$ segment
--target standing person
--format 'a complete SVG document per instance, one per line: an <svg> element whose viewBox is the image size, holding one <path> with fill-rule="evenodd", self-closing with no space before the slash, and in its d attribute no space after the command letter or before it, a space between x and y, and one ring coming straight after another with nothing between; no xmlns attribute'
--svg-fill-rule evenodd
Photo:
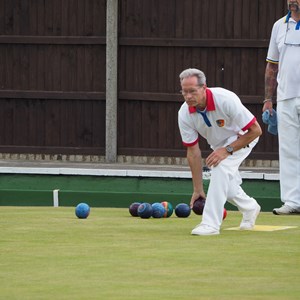
<svg viewBox="0 0 300 300"><path fill-rule="evenodd" d="M277 215L286 215L300 213L300 0L288 0L287 2L289 11L287 15L277 21L273 27L267 57L267 64L265 74L265 98L263 108L263 112L267 110L272 111L274 94L277 87L277 116L278 124L280 184L282 207L273 209L273 213Z"/></svg>
<svg viewBox="0 0 300 300"><path fill-rule="evenodd" d="M201 223L192 230L192 235L212 235L219 234L220 227L222 222L224 205L227 200L237 207L243 215L240 230L249 230L253 229L257 217L260 211L260 207L256 201L245 193L240 185L242 181L238 169L243 160L249 155L252 149L256 144L262 131L255 117L242 104L237 95L230 91L222 88L208 88L206 84L206 78L204 73L197 69L186 69L180 75L181 91L185 100L178 113L178 123L183 143L187 148L187 158L192 173L193 191L190 203L191 207L199 196L205 197L202 179L202 157L198 142L199 134L208 141L213 151L206 159L207 166L211 168L211 177Z"/></svg>

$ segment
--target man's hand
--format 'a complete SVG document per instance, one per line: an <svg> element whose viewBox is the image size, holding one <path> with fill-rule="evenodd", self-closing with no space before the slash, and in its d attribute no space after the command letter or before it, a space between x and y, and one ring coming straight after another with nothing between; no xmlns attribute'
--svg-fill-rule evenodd
<svg viewBox="0 0 300 300"><path fill-rule="evenodd" d="M190 208L192 208L195 201L200 197L204 198L205 200L206 196L204 192L205 191L203 191L199 193L194 192L191 198L190 204Z"/></svg>
<svg viewBox="0 0 300 300"><path fill-rule="evenodd" d="M271 101L266 101L268 102L265 102L263 106L262 111L263 112L267 110L269 110L271 116L272 116L272 112L273 104Z"/></svg>
<svg viewBox="0 0 300 300"><path fill-rule="evenodd" d="M221 148L214 150L206 159L206 165L209 167L216 167L222 160L226 158L230 155L225 148Z"/></svg>

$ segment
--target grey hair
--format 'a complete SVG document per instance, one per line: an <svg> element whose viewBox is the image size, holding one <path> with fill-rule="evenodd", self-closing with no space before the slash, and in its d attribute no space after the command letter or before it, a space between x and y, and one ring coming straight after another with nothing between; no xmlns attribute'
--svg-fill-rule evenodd
<svg viewBox="0 0 300 300"><path fill-rule="evenodd" d="M205 84L206 84L206 77L204 73L202 71L195 68L190 68L181 72L179 76L180 80L180 83L184 78L193 77L193 76L197 77L199 87Z"/></svg>

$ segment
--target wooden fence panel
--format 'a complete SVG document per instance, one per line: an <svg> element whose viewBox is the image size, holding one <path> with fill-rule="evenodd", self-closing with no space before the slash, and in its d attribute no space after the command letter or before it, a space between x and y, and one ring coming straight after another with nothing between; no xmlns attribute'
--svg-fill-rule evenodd
<svg viewBox="0 0 300 300"><path fill-rule="evenodd" d="M190 67L200 68L206 73L208 86L220 86L231 90L238 94L243 102L255 115L264 128L261 119L262 100L264 96L264 79L265 61L271 29L274 22L286 12L286 2L270 0L185 0L146 1L125 0L120 2L120 52L119 103L118 118L123 127L119 126L118 154L159 156L164 155L185 156L185 151L181 144L177 123L177 112L183 100L178 92L180 88L178 76L183 69ZM273 137L264 130L260 143L251 156L258 159L278 159L277 137ZM208 145L203 141L200 142L206 156L209 151ZM123 110L132 107L129 114Z"/></svg>
<svg viewBox="0 0 300 300"><path fill-rule="evenodd" d="M2 125L0 129L0 152L25 153L78 154L105 155L105 67L106 1L102 0L62 0L43 1L27 0L0 0L0 61L1 65L0 76L0 112Z"/></svg>

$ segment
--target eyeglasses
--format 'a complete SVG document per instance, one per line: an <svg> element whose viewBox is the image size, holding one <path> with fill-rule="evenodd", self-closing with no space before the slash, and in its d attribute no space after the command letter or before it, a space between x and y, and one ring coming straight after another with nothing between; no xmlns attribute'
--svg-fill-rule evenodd
<svg viewBox="0 0 300 300"><path fill-rule="evenodd" d="M289 28L290 24L287 20L287 26L284 43L285 45L294 46L300 46L300 30L297 30L293 28Z"/></svg>
<svg viewBox="0 0 300 300"><path fill-rule="evenodd" d="M180 92L183 96L187 96L188 94L195 95L196 95L199 89L203 87L204 86L198 86L197 88L189 90L180 90Z"/></svg>

